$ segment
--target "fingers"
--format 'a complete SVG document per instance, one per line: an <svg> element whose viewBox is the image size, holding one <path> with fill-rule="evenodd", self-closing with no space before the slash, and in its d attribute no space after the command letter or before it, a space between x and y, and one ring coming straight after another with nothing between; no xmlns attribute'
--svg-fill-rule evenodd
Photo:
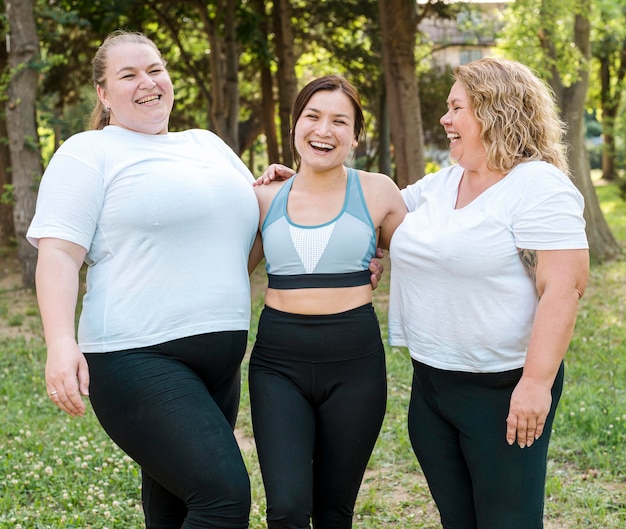
<svg viewBox="0 0 626 529"><path fill-rule="evenodd" d="M271 183L272 180L275 175L272 171L271 173L269 167L254 183L253 181L253 186L263 185Z"/></svg>
<svg viewBox="0 0 626 529"><path fill-rule="evenodd" d="M64 386L59 385L57 389L50 389L48 392L49 399L53 401L57 407L66 413L72 416L83 416L86 408L78 389L78 385L73 389L68 392Z"/></svg>
<svg viewBox="0 0 626 529"><path fill-rule="evenodd" d="M383 265L376 259L383 256L378 254L379 249L377 249L376 258L373 258L370 260L369 269L371 273L370 280L372 291L376 289L382 276L382 274L384 269ZM380 250L381 255L383 250Z"/></svg>
<svg viewBox="0 0 626 529"><path fill-rule="evenodd" d="M287 180L295 174L294 170L286 166L279 164L274 163L267 167L263 174L253 183L253 186L269 184L274 180Z"/></svg>
<svg viewBox="0 0 626 529"><path fill-rule="evenodd" d="M545 422L536 417L529 418L510 416L506 420L507 425L506 436L507 443L511 445L516 442L520 448L530 447L542 435Z"/></svg>

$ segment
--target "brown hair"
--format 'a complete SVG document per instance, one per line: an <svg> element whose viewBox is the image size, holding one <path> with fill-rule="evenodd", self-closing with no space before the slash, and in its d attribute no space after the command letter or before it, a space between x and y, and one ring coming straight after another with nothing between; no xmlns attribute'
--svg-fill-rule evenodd
<svg viewBox="0 0 626 529"><path fill-rule="evenodd" d="M550 88L527 67L519 62L494 58L484 58L457 67L454 72L454 77L464 88L471 102L474 114L481 126L481 137L487 152L487 161L489 168L507 173L517 164L524 161L541 160L552 164L569 175L568 161L563 140L565 128L558 115L554 95Z"/></svg>
<svg viewBox="0 0 626 529"><path fill-rule="evenodd" d="M107 62L108 50L117 45L128 43L144 44L150 46L156 51L165 68L166 63L155 43L142 33L123 30L116 30L108 35L98 49L92 61L92 79L94 86L100 86L106 89L105 82L105 77ZM100 99L96 96L96 102L89 119L88 125L88 129L93 130L98 130L103 128L109 124L109 110L105 108Z"/></svg>
<svg viewBox="0 0 626 529"><path fill-rule="evenodd" d="M294 131L297 121L304 110L307 104L314 94L320 91L334 91L339 90L346 94L351 101L353 106L355 115L354 132L354 137L359 141L364 131L364 126L365 122L362 107L358 93L354 86L343 77L336 75L328 75L316 79L308 83L299 93L293 105L291 118L292 126L290 140L290 146L298 171L300 167L301 158L295 147L295 142Z"/></svg>

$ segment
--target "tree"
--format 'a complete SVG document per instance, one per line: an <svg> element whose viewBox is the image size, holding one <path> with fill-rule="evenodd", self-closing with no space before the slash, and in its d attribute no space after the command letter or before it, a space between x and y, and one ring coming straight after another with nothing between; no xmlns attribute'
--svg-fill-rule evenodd
<svg viewBox="0 0 626 529"><path fill-rule="evenodd" d="M10 195L8 192L11 188L10 157L10 151L7 139L8 135L5 112L4 97L2 97L2 105L0 108L0 196ZM0 246L7 246L14 236L14 229L11 205L5 201L0 199ZM6 46L5 28L1 28L0 35L2 42L0 45L0 72L6 72L8 68L8 58ZM0 89L0 93L6 93L6 89ZM4 86L4 81L1 81L0 86Z"/></svg>
<svg viewBox="0 0 626 529"><path fill-rule="evenodd" d="M261 73L261 82L262 104L261 108L263 128L266 139L268 159L269 163L281 162L276 127L276 121L274 97L274 86L271 68L272 55L270 51L267 36L270 32L270 20L263 0L252 0L251 3L256 20L252 21L250 32L254 35L253 39L256 43L256 60Z"/></svg>
<svg viewBox="0 0 626 529"><path fill-rule="evenodd" d="M291 109L297 95L298 88L295 73L296 58L294 52L294 37L292 27L292 8L289 0L274 0L272 14L273 18L275 38L274 46L277 59L278 96L279 105L280 133L282 149L282 158L284 165L293 166L293 156L289 148L291 131L290 119Z"/></svg>
<svg viewBox="0 0 626 529"><path fill-rule="evenodd" d="M415 53L417 26L416 3L412 0L380 0L379 7L385 80L386 101L388 106L391 135L395 153L396 171L395 178L399 187L403 188L423 176L425 165L423 149L423 135L416 70Z"/></svg>
<svg viewBox="0 0 626 529"><path fill-rule="evenodd" d="M595 29L595 38L592 45L592 55L597 60L600 80L600 92L599 96L602 113L603 148L602 167L603 179L614 182L618 177L616 159L616 139L615 126L625 85L626 69L626 4L604 0L596 0L597 10L596 19L599 23Z"/></svg>
<svg viewBox="0 0 626 529"><path fill-rule="evenodd" d="M620 249L603 216L591 177L585 141L584 115L589 81L591 52L590 37L590 0L572 0L557 3L552 0L518 0L510 6L511 17L508 25L503 32L504 37L503 48L512 56L527 63L546 78L555 94L562 118L567 126L566 141L569 147L568 153L570 168L576 185L585 198L585 211L586 229L592 257L600 261L612 259L620 253Z"/></svg>
<svg viewBox="0 0 626 529"><path fill-rule="evenodd" d="M34 214L36 199L36 183L42 172L41 160L35 112L38 80L37 62L40 56L39 42L35 23L32 0L22 0L18 2L6 2L6 10L8 25L8 59L10 76L8 85L6 107L6 121L8 132L14 197L13 216L18 247L18 257L21 263L23 287L34 288L35 269L37 252L24 238Z"/></svg>

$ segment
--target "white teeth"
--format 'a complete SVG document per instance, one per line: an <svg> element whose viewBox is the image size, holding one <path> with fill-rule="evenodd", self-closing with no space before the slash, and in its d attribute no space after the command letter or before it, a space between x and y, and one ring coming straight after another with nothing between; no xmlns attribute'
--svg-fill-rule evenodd
<svg viewBox="0 0 626 529"><path fill-rule="evenodd" d="M450 133L446 135L449 140L452 140L460 138L460 135L459 135L455 133Z"/></svg>
<svg viewBox="0 0 626 529"><path fill-rule="evenodd" d="M327 149L333 149L334 147L333 145L321 142L310 142L311 146L318 148Z"/></svg>
<svg viewBox="0 0 626 529"><path fill-rule="evenodd" d="M157 95L153 95L137 101L139 104L143 104L152 101L157 100L161 97Z"/></svg>

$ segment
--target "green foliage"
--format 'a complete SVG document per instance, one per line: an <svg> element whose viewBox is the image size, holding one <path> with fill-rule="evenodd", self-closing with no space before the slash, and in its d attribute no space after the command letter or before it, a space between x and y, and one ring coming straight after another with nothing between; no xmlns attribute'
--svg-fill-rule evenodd
<svg viewBox="0 0 626 529"><path fill-rule="evenodd" d="M3 187L3 191L0 195L0 204L13 205L15 201L14 194L14 186L11 184L5 184Z"/></svg>
<svg viewBox="0 0 626 529"><path fill-rule="evenodd" d="M539 73L542 78L549 79L553 68L560 72L564 86L569 86L578 79L580 65L584 63L584 59L572 41L574 22L574 15L582 10L587 0L517 0L509 5L504 14L505 26L498 41L498 46L507 56L521 61ZM540 36L547 40L554 51L550 56L542 52Z"/></svg>

